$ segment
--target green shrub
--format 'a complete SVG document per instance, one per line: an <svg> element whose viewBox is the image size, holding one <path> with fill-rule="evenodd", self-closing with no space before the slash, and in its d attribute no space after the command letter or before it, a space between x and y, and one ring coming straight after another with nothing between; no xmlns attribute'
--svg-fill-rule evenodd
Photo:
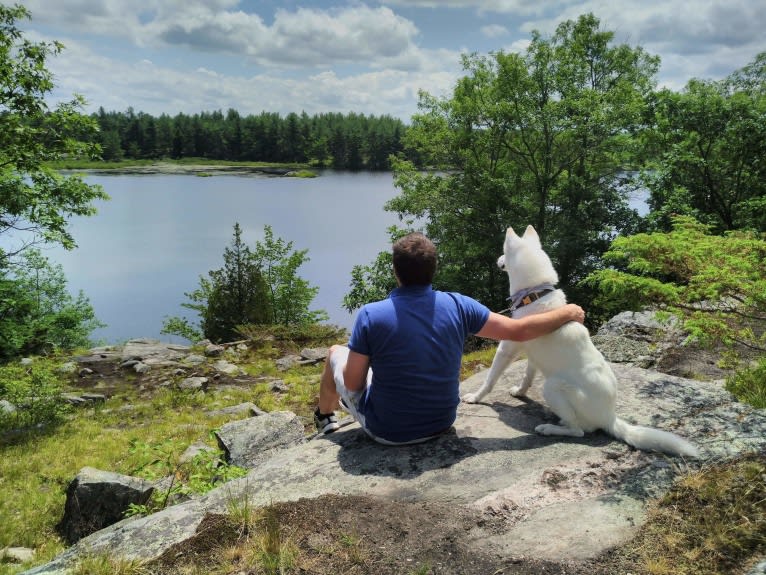
<svg viewBox="0 0 766 575"><path fill-rule="evenodd" d="M725 388L734 395L741 401L752 405L757 408L766 408L766 357L760 359L754 367L747 368L739 370L727 380Z"/></svg>
<svg viewBox="0 0 766 575"><path fill-rule="evenodd" d="M169 476L174 479L165 490L156 490L148 504L144 505L131 504L126 515L146 515L166 507L168 503L174 496L206 493L222 483L245 476L248 470L223 461L223 451L210 449L201 451L185 464L179 461L179 452L181 445L177 442L169 440L161 443L152 444L136 441L131 444L131 454L137 455L142 462L132 473L153 481Z"/></svg>
<svg viewBox="0 0 766 575"><path fill-rule="evenodd" d="M0 432L15 429L25 429L37 426L56 424L70 407L63 401L61 383L49 365L41 364L33 364L29 366L11 365L0 367L0 399L4 399L15 407L14 411L0 410Z"/></svg>

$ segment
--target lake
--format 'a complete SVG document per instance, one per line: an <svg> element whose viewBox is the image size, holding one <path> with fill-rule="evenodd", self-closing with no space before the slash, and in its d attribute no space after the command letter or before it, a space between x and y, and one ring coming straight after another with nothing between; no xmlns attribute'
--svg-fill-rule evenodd
<svg viewBox="0 0 766 575"><path fill-rule="evenodd" d="M250 246L263 239L264 225L271 225L275 237L293 242L293 250L307 249L309 260L298 271L298 275L320 289L310 309L326 309L332 323L349 329L355 317L342 308L342 298L350 289L351 270L356 264L369 265L380 251L391 249L386 229L399 221L397 215L383 210L385 202L396 195L391 173L355 173L324 171L316 178L301 178L228 175L201 177L190 175L87 175L86 182L101 185L111 200L97 203L98 215L72 220L71 230L79 247L69 252L57 247L43 250L50 260L62 265L72 292L82 291L88 296L98 318L108 326L92 332L93 340L112 344L141 336L178 342L181 338L160 334L164 316L178 315L195 319L192 311L179 305L188 300L183 294L198 288L199 276L223 266L223 250L232 240L235 221L241 225L243 241Z"/></svg>

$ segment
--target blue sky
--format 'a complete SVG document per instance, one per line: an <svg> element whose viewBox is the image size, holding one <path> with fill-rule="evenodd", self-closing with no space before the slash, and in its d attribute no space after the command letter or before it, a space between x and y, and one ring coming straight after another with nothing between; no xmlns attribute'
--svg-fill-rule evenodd
<svg viewBox="0 0 766 575"><path fill-rule="evenodd" d="M638 45L663 59L657 83L680 91L690 78L719 79L748 63L766 48L766 0L344 0L21 0L32 13L32 21L19 23L30 39L63 41L65 51L47 63L58 84L52 100L68 99L75 92L88 100L88 113L102 107L109 111L125 111L128 107L154 115L235 109L242 114L349 112L395 116L407 121L416 110L419 89L436 96L448 96L461 72L461 52L523 51L534 29L550 36L558 23L592 11L601 21L602 28L616 32L616 42Z"/></svg>

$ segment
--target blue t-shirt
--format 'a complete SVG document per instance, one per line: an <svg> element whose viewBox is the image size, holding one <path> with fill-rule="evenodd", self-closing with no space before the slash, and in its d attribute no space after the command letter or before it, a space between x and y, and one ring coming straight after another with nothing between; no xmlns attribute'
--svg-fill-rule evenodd
<svg viewBox="0 0 766 575"><path fill-rule="evenodd" d="M436 291L430 285L401 287L394 290L387 299L365 305L358 313L348 345L351 350L369 357L372 370L372 382L360 400L358 409L365 417L366 425L374 435L393 442L410 441L439 433L453 424L459 402L459 375L466 336L480 331L489 317L490 309L471 298L457 293Z"/></svg>

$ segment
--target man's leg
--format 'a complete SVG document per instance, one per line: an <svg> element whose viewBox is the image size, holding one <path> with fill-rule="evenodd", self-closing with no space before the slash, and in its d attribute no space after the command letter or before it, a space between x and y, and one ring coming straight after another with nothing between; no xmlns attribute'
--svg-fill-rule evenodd
<svg viewBox="0 0 766 575"><path fill-rule="evenodd" d="M329 433L338 429L339 425L334 412L341 406L366 430L364 416L358 412L357 408L360 400L365 392L365 389L354 392L349 391L344 385L343 372L348 358L349 350L346 346L334 345L330 349L320 381L320 395L317 409L315 413L315 423L318 430L323 433ZM371 381L371 372L368 371L367 386Z"/></svg>
<svg viewBox="0 0 766 575"><path fill-rule="evenodd" d="M346 392L343 382L343 371L348 355L348 347L333 344L328 353L320 380L319 400L314 416L315 425L318 431L325 434L333 432L340 427L335 411L340 407L340 392Z"/></svg>
<svg viewBox="0 0 766 575"><path fill-rule="evenodd" d="M336 388L336 384L331 359L333 355L337 350L339 346L334 345L330 349L324 365L324 369L321 376L320 382L319 399L318 406L320 413L325 414L333 413L339 406L339 395Z"/></svg>

